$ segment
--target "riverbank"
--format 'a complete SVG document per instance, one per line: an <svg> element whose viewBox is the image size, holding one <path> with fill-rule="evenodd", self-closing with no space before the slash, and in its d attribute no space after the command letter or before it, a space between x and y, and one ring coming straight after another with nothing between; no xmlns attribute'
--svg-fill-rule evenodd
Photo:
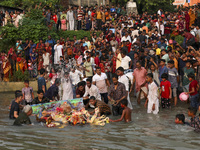
<svg viewBox="0 0 200 150"><path fill-rule="evenodd" d="M0 92L13 92L17 90L22 90L22 89L24 86L24 82L0 82ZM30 87L32 87L34 91L37 91L38 87L37 80L35 81L30 81L29 83ZM47 85L48 88L49 86L50 82L48 82Z"/></svg>

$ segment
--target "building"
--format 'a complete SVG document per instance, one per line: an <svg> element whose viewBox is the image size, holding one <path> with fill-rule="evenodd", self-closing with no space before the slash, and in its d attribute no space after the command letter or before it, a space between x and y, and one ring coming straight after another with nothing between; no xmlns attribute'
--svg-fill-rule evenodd
<svg viewBox="0 0 200 150"><path fill-rule="evenodd" d="M80 6L93 6L97 4L100 6L101 5L105 5L109 4L109 0L69 0L69 5L70 5L74 6L72 5Z"/></svg>
<svg viewBox="0 0 200 150"><path fill-rule="evenodd" d="M179 5L187 6L185 7L189 6L198 5L196 4L200 3L200 0L175 0L173 4L174 5L181 6Z"/></svg>

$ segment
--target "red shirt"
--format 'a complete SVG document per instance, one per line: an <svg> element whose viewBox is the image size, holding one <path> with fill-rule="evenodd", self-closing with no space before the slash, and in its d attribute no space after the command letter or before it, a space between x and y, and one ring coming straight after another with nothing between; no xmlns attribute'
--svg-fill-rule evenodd
<svg viewBox="0 0 200 150"><path fill-rule="evenodd" d="M195 90L195 92L190 94L192 96L196 95L197 93L198 95L197 88L198 82L195 80L194 80L190 83L189 88L189 92L192 91L192 88L196 89Z"/></svg>
<svg viewBox="0 0 200 150"><path fill-rule="evenodd" d="M52 55L52 51L50 45L49 47L45 47L46 53L47 51L50 55L51 56Z"/></svg>
<svg viewBox="0 0 200 150"><path fill-rule="evenodd" d="M103 63L100 63L99 66L101 68L101 72L105 73L105 68Z"/></svg>
<svg viewBox="0 0 200 150"><path fill-rule="evenodd" d="M126 45L128 49L128 54L130 52L132 43L130 43Z"/></svg>
<svg viewBox="0 0 200 150"><path fill-rule="evenodd" d="M58 18L57 20L57 15L53 15L53 19L56 24L57 22Z"/></svg>
<svg viewBox="0 0 200 150"><path fill-rule="evenodd" d="M38 52L39 53L41 53L44 47L45 47L44 43L37 43L36 50L37 48ZM40 49L39 51L38 49Z"/></svg>
<svg viewBox="0 0 200 150"><path fill-rule="evenodd" d="M100 61L98 57L95 57L94 61L97 67L98 65L99 67Z"/></svg>
<svg viewBox="0 0 200 150"><path fill-rule="evenodd" d="M161 89L161 98L169 99L170 94L170 90L169 90L171 86L171 83L168 81L163 82L165 81L161 81L160 85Z"/></svg>

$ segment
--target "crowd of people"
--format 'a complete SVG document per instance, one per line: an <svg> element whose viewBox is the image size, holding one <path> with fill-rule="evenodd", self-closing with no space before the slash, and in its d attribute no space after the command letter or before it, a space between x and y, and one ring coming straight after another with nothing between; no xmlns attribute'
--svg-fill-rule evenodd
<svg viewBox="0 0 200 150"><path fill-rule="evenodd" d="M146 99L145 105L148 113L158 114L160 109L169 109L178 105L179 101L179 95L182 91L191 96L188 101L191 107L189 111L194 112L190 124L199 130L199 117L195 117L196 113L199 108L200 58L199 44L200 40L200 8L197 6L183 9L176 12L165 12L160 9L156 14L150 14L146 12L140 15L132 13L127 15L125 8L115 7L110 8L107 6L84 8L80 6L78 9L75 7L63 12L60 16L56 11L52 17L50 9L46 14L47 20L56 15L59 16L55 22L59 28L59 18L61 23L61 29L77 30L85 28L82 23L88 20L88 29L86 24L86 30L92 29L102 31L99 36L95 32L91 34L91 39L84 37L78 40L75 35L73 40L61 38L54 41L50 35L45 42L41 39L39 43L34 43L30 38L25 41L17 40L16 47L11 48L8 53L1 52L2 68L2 80L8 81L8 73L14 71L15 69L28 70L31 78L37 77L38 82L37 97L34 99L33 89L29 87L27 80L21 94L17 93L15 105L23 99L25 104L34 104L43 103L56 100L63 100L82 97L85 105L93 108L100 107L102 112L108 112L109 107L108 102L111 104L113 115L122 115L121 121L124 117L126 122L130 122L130 110L133 109L129 94L132 92L137 98L137 102L139 105L142 99ZM18 118L19 108L18 108L16 113L11 113L11 118ZM183 37L183 41L179 42L174 39L178 35ZM176 116L176 120L183 120L183 114ZM62 19L66 21L68 26L63 27ZM50 81L51 85L47 90L46 82ZM132 78L128 77L126 74L132 72Z"/></svg>

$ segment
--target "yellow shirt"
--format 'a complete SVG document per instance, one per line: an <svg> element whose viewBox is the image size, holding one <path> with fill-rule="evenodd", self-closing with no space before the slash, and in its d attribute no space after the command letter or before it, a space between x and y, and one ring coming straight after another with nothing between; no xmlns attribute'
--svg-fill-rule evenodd
<svg viewBox="0 0 200 150"><path fill-rule="evenodd" d="M174 63L174 66L177 70L178 72L178 62L176 58L173 59Z"/></svg>
<svg viewBox="0 0 200 150"><path fill-rule="evenodd" d="M97 19L102 19L102 15L100 11L98 11L97 14Z"/></svg>
<svg viewBox="0 0 200 150"><path fill-rule="evenodd" d="M156 50L156 55L160 55L161 51L160 47L159 49L158 47Z"/></svg>

